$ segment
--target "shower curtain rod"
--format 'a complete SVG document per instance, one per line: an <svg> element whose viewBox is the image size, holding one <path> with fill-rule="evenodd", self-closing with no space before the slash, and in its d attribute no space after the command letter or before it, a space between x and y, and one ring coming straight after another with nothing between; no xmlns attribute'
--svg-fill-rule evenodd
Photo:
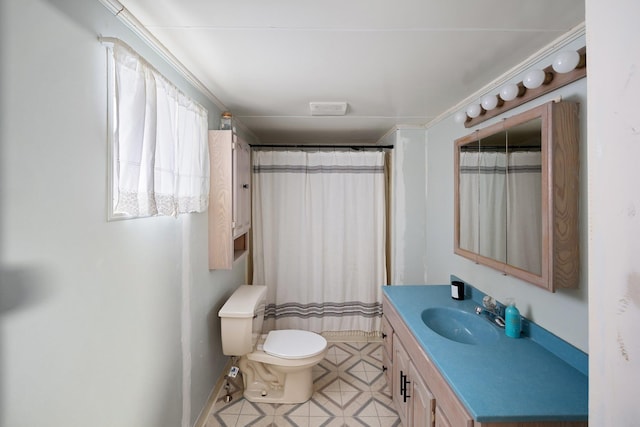
<svg viewBox="0 0 640 427"><path fill-rule="evenodd" d="M521 151L525 150L534 151L541 151L541 145L528 146L524 145L520 146L516 145L512 146L506 146L494 145L492 146L479 146L461 147L460 151L467 152L471 152L494 151Z"/></svg>
<svg viewBox="0 0 640 427"><path fill-rule="evenodd" d="M281 148L304 149L350 149L354 150L369 149L378 149L376 150L392 149L394 145L359 145L361 146L353 145L302 145L280 144L250 144L252 149L269 148Z"/></svg>

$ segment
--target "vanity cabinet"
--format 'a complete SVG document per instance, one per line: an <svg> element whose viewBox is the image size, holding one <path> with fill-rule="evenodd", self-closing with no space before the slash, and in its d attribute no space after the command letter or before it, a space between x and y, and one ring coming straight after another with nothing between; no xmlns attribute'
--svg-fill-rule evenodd
<svg viewBox="0 0 640 427"><path fill-rule="evenodd" d="M214 130L209 132L210 172L210 189L208 219L209 231L209 269L231 269L235 261L248 252L249 232L251 225L251 188L250 149L249 145L240 139L233 130Z"/></svg>
<svg viewBox="0 0 640 427"><path fill-rule="evenodd" d="M430 359L409 328L385 295L383 299L383 325L387 324L386 328L393 331L392 354L389 361L392 374L392 387L393 401L401 419L403 426L458 427L584 427L589 424L585 421L542 421L480 422L474 420L436 366ZM485 377L480 381L486 381Z"/></svg>
<svg viewBox="0 0 640 427"><path fill-rule="evenodd" d="M393 335L391 369L393 373L392 380L392 391L394 403L404 426L462 426L473 427L473 420L456 397L436 368L414 338L407 327L385 297L383 304L384 319L393 331Z"/></svg>

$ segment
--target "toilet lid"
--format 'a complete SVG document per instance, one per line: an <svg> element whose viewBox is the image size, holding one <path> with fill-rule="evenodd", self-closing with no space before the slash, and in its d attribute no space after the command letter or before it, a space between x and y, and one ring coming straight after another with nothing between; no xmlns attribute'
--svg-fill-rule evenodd
<svg viewBox="0 0 640 427"><path fill-rule="evenodd" d="M315 356L324 351L327 345L326 339L320 335L312 332L299 330L276 330L269 332L263 346L263 350L270 355L286 359L297 359Z"/></svg>

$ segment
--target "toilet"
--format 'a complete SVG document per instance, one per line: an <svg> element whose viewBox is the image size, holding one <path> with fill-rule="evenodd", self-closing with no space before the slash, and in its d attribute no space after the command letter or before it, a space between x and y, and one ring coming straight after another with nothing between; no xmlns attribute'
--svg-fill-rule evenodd
<svg viewBox="0 0 640 427"><path fill-rule="evenodd" d="M240 285L218 312L221 322L221 332L223 353L228 356L239 356L238 364L243 377L244 387L244 397L251 402L278 403L301 403L307 401L313 394L312 368L325 358L327 350L327 342L325 338L313 332L298 330L274 330L263 336L262 330L266 301L266 286L258 285Z"/></svg>

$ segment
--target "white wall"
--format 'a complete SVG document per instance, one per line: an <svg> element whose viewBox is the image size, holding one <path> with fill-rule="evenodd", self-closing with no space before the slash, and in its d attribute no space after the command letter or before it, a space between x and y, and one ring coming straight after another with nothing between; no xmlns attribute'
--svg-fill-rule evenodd
<svg viewBox="0 0 640 427"><path fill-rule="evenodd" d="M217 311L234 287L244 281L244 262L229 272L210 272L207 268L207 214L110 222L106 222L107 189L106 54L96 35L120 37L133 46L168 77L209 108L212 126L220 112L167 66L96 0L83 2L68 0L3 0L0 4L0 139L0 426L104 426L169 427L193 425L226 361L221 352Z"/></svg>
<svg viewBox="0 0 640 427"><path fill-rule="evenodd" d="M385 143L395 145L392 154L391 185L391 258L391 284L396 285L426 283L426 271L425 267L426 209L425 190L426 162L425 129L405 128L396 130Z"/></svg>
<svg viewBox="0 0 640 427"><path fill-rule="evenodd" d="M589 243L590 321L589 328L590 350L590 424L597 426L627 426L638 425L640 410L638 403L638 381L640 377L640 276L640 167L640 110L637 105L640 94L640 27L638 23L639 6L637 0L615 0L607 2L586 0L586 14L589 76L588 87L590 101L588 109L589 151Z"/></svg>
<svg viewBox="0 0 640 427"><path fill-rule="evenodd" d="M537 99L470 129L454 122L452 115L427 129L427 153L426 252L427 283L448 283L450 274L454 274L503 302L509 297L514 297L522 314L584 351L588 350L588 310L587 295L588 291L587 268L587 222L586 197L587 191L586 168L586 78ZM473 262L453 253L453 156L454 140L495 122L549 101L558 96L580 103L581 163L581 224L581 275L580 288L576 290L562 290L552 293ZM566 47L578 49L586 44L583 37L572 42ZM552 58L540 61L541 68L550 65ZM515 81L521 80L523 76L516 76Z"/></svg>

